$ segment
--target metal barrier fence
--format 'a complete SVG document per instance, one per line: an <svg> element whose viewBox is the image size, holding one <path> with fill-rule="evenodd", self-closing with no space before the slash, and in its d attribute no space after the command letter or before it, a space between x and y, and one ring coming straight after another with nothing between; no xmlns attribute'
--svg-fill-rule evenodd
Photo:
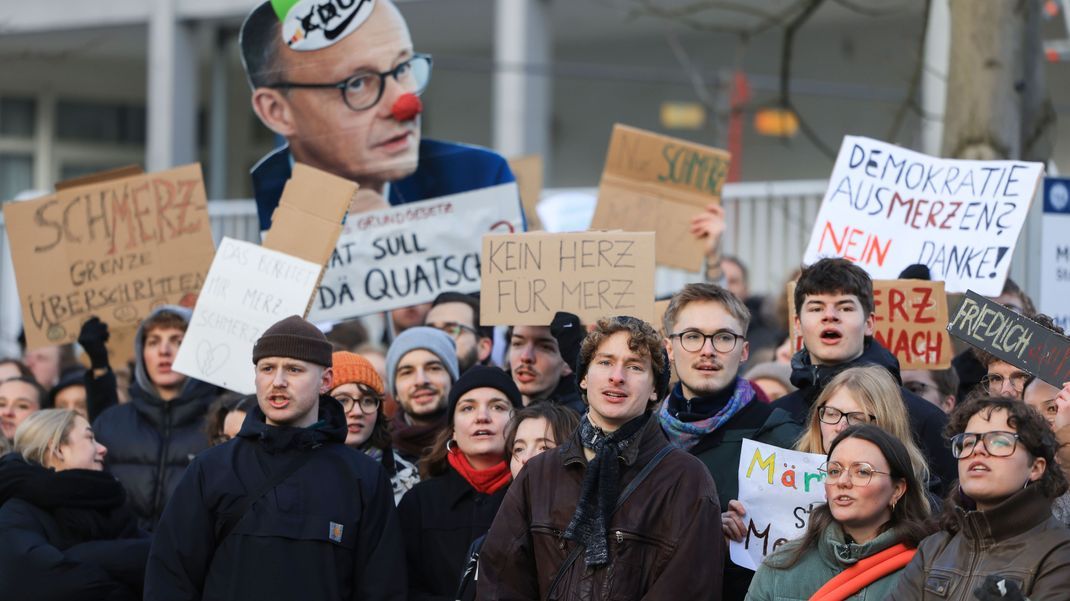
<svg viewBox="0 0 1070 601"><path fill-rule="evenodd" d="M748 268L752 293L761 294L779 291L787 275L800 263L827 184L824 180L728 184L724 187L723 198L728 226L723 243L724 254L737 256ZM3 219L0 213L0 356L16 355L18 351L16 340L21 327L21 312ZM217 245L224 236L255 242L259 242L259 227L255 204L252 200L209 201L209 213L213 236ZM659 269L657 279L658 295L666 295L686 283L701 280L701 274Z"/></svg>

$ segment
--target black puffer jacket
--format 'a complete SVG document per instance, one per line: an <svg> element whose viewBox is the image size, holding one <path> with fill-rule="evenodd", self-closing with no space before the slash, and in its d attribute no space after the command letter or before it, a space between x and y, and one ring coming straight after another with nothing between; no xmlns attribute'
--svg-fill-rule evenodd
<svg viewBox="0 0 1070 601"><path fill-rule="evenodd" d="M269 600L334 601L351 600L404 601L406 588L404 547L395 509L391 484L378 462L344 445L347 424L340 404L330 396L320 396L318 422L306 428L267 426L263 412L257 406L248 414L237 437L198 456L181 481L158 526L150 553L145 583L145 598L155 601L182 600ZM303 456L303 465L253 502L226 534L226 516L238 510L275 473Z"/></svg>
<svg viewBox="0 0 1070 601"><path fill-rule="evenodd" d="M126 488L132 509L137 515L143 528L151 530L159 519L168 500L193 457L211 445L203 426L209 405L219 396L219 389L213 385L188 378L179 395L170 401L162 401L148 376L143 359L144 332L139 329L136 339L135 356L135 377L130 386L130 402L107 409L92 423L97 440L108 448L105 466ZM189 318L189 310L180 307L163 306L157 312L164 310Z"/></svg>
<svg viewBox="0 0 1070 601"><path fill-rule="evenodd" d="M135 517L124 506L125 495L122 486L107 473L84 470L68 470L56 472L23 460L21 456L11 453L0 461L0 597L6 601L139 600L150 541L137 529Z"/></svg>
<svg viewBox="0 0 1070 601"><path fill-rule="evenodd" d="M864 345L863 354L855 360L835 365L815 365L811 363L808 352L804 349L793 356L791 381L799 389L784 396L771 405L775 408L781 408L789 412L797 422L805 426L808 413L824 387L837 375L848 368L875 365L885 368L895 379L897 383L902 383L898 359L874 339L867 338ZM900 391L909 417L916 442L926 458L933 478L930 483L931 491L939 497L945 496L950 485L958 478L957 463L950 453L950 448L943 432L948 420L947 415L933 404L901 387Z"/></svg>

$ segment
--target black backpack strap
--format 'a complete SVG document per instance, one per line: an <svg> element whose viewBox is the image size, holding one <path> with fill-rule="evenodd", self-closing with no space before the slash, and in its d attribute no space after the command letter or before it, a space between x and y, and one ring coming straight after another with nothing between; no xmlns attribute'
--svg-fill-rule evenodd
<svg viewBox="0 0 1070 601"><path fill-rule="evenodd" d="M674 448L671 444L667 444L650 460L619 495L610 517L618 510L654 469ZM585 546L578 542L562 563L554 577L548 590L547 599L551 596L558 586L564 575L584 550Z"/></svg>
<svg viewBox="0 0 1070 601"><path fill-rule="evenodd" d="M222 514L221 519L217 525L217 543L221 543L234 529L254 503L276 487L308 462L314 451L310 449L294 457L280 468L274 472L253 492L244 497L239 505L229 512Z"/></svg>

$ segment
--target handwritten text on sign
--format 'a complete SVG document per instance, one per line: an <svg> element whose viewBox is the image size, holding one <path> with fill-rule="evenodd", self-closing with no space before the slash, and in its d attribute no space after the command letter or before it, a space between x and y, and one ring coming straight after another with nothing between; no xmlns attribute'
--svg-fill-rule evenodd
<svg viewBox="0 0 1070 601"><path fill-rule="evenodd" d="M952 335L1001 359L1057 387L1070 380L1070 339L1046 328L1034 321L969 290L948 329Z"/></svg>
<svg viewBox="0 0 1070 601"><path fill-rule="evenodd" d="M167 171L122 178L66 189L37 200L4 204L5 223L9 234L29 347L74 342L84 321L94 313L115 327L135 324L159 304L178 304L186 296L198 293L214 252L200 165L188 165Z"/></svg>
<svg viewBox="0 0 1070 601"><path fill-rule="evenodd" d="M650 321L654 318L654 235L650 233L579 232L554 234L532 233L509 235L484 235L482 252L481 321L484 325L549 325L558 310L577 314L584 322L592 322L604 316L629 315Z"/></svg>
<svg viewBox="0 0 1070 601"><path fill-rule="evenodd" d="M523 229L516 183L501 185L404 205L374 212L349 215L318 290L310 317L314 321L339 320L431 301L439 294L447 291L474 292L480 289L480 234L487 232L511 233Z"/></svg>
<svg viewBox="0 0 1070 601"><path fill-rule="evenodd" d="M238 392L249 394L255 392L253 366L251 362L253 346L264 330L285 317L303 314L313 293L321 269L320 265L246 242L224 237L213 261L173 368L189 376Z"/></svg>
<svg viewBox="0 0 1070 601"><path fill-rule="evenodd" d="M989 296L999 296L1006 277L1015 245L1043 171L1043 164L1014 161L975 161L939 159L864 137L845 136L803 261L808 265L828 256L844 257L864 267L874 278L893 279L908 265L919 263L929 266L934 280L944 281L948 292L964 292L969 288Z"/></svg>
<svg viewBox="0 0 1070 601"><path fill-rule="evenodd" d="M739 500L746 509L745 521L747 529L744 541L730 543L730 559L737 565L755 570L765 557L786 541L801 537L805 532L811 510L816 506L825 503L824 475L818 468L827 460L824 455L798 452L744 439L742 443L738 473L739 487Z"/></svg>
<svg viewBox="0 0 1070 601"><path fill-rule="evenodd" d="M730 154L723 150L622 125L615 124L599 188L597 207L590 226L591 230L656 231L656 264L692 271L700 271L704 255L703 244L688 232L689 220L712 202L719 202L724 181L730 165Z"/></svg>
<svg viewBox="0 0 1070 601"><path fill-rule="evenodd" d="M936 282L920 280L874 280L873 284L874 302L874 339L898 358L901 369L945 369L950 367L953 351L950 337L947 332L948 312L943 282ZM788 284L789 318L796 352L804 347L802 334L795 324L796 310L794 303L794 282Z"/></svg>

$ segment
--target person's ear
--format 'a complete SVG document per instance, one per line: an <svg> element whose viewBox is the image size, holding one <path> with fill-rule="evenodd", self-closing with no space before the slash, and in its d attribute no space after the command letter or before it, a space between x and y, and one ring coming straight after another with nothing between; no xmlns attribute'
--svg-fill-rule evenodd
<svg viewBox="0 0 1070 601"><path fill-rule="evenodd" d="M321 376L320 393L323 394L327 394L333 387L333 368L327 367L323 372Z"/></svg>
<svg viewBox="0 0 1070 601"><path fill-rule="evenodd" d="M907 485L905 479L899 479L896 483L895 487L893 488L892 503L897 504L905 496L907 489Z"/></svg>
<svg viewBox="0 0 1070 601"><path fill-rule="evenodd" d="M671 338L665 337L663 341L669 361L670 365L673 365L675 360L672 342Z"/></svg>
<svg viewBox="0 0 1070 601"><path fill-rule="evenodd" d="M493 348L493 339L484 337L478 339L477 348L477 353L478 361L481 363L485 362L491 355Z"/></svg>
<svg viewBox="0 0 1070 601"><path fill-rule="evenodd" d="M749 356L749 343L745 338L742 343L742 352L740 358L740 363L744 363L748 360Z"/></svg>
<svg viewBox="0 0 1070 601"><path fill-rule="evenodd" d="M1039 480L1043 475L1047 466L1045 457L1036 457L1030 469L1029 477L1029 481L1034 482Z"/></svg>
<svg viewBox="0 0 1070 601"><path fill-rule="evenodd" d="M873 312L871 312L865 317L864 324L865 328L864 333L865 336L873 336L875 329L875 317Z"/></svg>
<svg viewBox="0 0 1070 601"><path fill-rule="evenodd" d="M283 91L271 88L259 87L254 90L251 101L253 109L263 124L277 134L284 137L289 138L296 134L296 124L292 106L289 99Z"/></svg>

